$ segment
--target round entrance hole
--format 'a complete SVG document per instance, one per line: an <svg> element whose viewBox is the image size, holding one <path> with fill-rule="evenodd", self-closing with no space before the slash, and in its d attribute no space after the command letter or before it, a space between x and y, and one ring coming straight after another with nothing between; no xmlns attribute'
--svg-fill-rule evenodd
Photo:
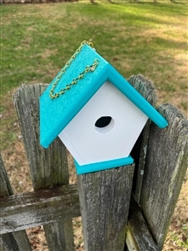
<svg viewBox="0 0 188 251"><path fill-rule="evenodd" d="M113 128L114 125L114 121L111 116L103 116L99 118L95 123L95 127L96 131L101 133L105 133L109 131Z"/></svg>

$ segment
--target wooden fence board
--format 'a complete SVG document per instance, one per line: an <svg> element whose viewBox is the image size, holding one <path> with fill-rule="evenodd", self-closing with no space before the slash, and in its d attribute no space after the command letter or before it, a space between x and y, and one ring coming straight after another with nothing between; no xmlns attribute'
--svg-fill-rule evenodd
<svg viewBox="0 0 188 251"><path fill-rule="evenodd" d="M164 242L175 206L188 165L188 121L178 109L169 104L165 104L160 106L158 110L169 121L169 126L164 129L157 128L152 122L150 133L148 147L143 185L141 196L141 205L143 212L154 238L157 243L158 249L161 250Z"/></svg>
<svg viewBox="0 0 188 251"><path fill-rule="evenodd" d="M29 228L40 225L47 224L58 221L80 216L80 209L77 185L65 185L63 186L44 190L44 189L34 192L27 193L4 197L0 198L0 213L1 223L0 234L16 231Z"/></svg>
<svg viewBox="0 0 188 251"><path fill-rule="evenodd" d="M31 250L29 242L26 234L25 231L19 231L15 233L11 233L0 235L0 245L1 251L14 251ZM13 194L13 191L5 168L0 154L0 200L1 198L1 197L11 195ZM2 223L3 219L4 221L3 217L0 217L0 231L3 227L2 225L3 221ZM0 213L3 212L1 209Z"/></svg>
<svg viewBox="0 0 188 251"><path fill-rule="evenodd" d="M0 197L3 196L13 195L13 190L10 183L5 167L2 159L1 154L0 155L0 182L1 180L0 185Z"/></svg>
<svg viewBox="0 0 188 251"><path fill-rule="evenodd" d="M69 177L68 170L66 153L66 149L62 143L59 139L55 140L48 149L42 148L39 143L39 97L47 86L40 84L35 85L22 85L14 95L13 99L17 112L19 120L24 143L29 163L31 176L34 188L36 190L43 188L47 188L62 185L68 184ZM68 251L70 246L74 247L73 240L72 229L72 221L71 219L64 222L62 220L61 224L64 225L64 231L63 231L59 224L55 224L52 228L52 224L48 224L45 228L47 242L50 247L52 251L61 250L66 246L65 251ZM66 245L61 246L62 242L56 242L62 231L62 238L63 238L63 232L67 230L67 236L66 241L64 238L64 244ZM49 233L53 233L53 239L49 237ZM57 235L55 238L55 233Z"/></svg>
<svg viewBox="0 0 188 251"><path fill-rule="evenodd" d="M46 229L47 226L48 228L46 232L45 232L47 236L48 240L52 240L48 243L48 246L49 250L53 250L53 242L58 243L58 246L61 246L62 249L61 250L73 251L72 243L70 242L67 243L63 241L68 239L71 232L73 236L73 229L71 225L67 224L66 225L67 228L65 230L64 225L62 225L60 221L58 221L56 222L52 224L44 225L44 229ZM56 234L56 229L60 229L62 230L57 233ZM76 214L76 216L80 216L80 210L78 209L79 214ZM66 219L63 221L65 222L68 220ZM51 244L52 242L52 246Z"/></svg>
<svg viewBox="0 0 188 251"><path fill-rule="evenodd" d="M154 241L150 232L143 216L140 208L134 199L133 197L131 200L130 211L129 220L127 230L127 234L126 241L128 248L127 250L132 251L158 251L158 247Z"/></svg>
<svg viewBox="0 0 188 251"><path fill-rule="evenodd" d="M134 169L134 165L130 165L98 172L81 175L78 176L78 182L81 210L84 238L84 246L86 251L97 251L95 250L105 251L114 250L123 251L125 243L125 232L127 221L132 183Z"/></svg>
<svg viewBox="0 0 188 251"><path fill-rule="evenodd" d="M22 230L23 231L21 231L0 235L0 247L2 247L1 251L21 251L25 250L30 251L32 250L30 246L26 232Z"/></svg>
<svg viewBox="0 0 188 251"><path fill-rule="evenodd" d="M136 75L132 75L128 80L129 83L145 98L151 105L155 106L155 105L157 101L157 95L155 87L153 83L144 77L140 74Z"/></svg>
<svg viewBox="0 0 188 251"><path fill-rule="evenodd" d="M68 184L69 175L68 173L66 151L65 147L59 139L55 140L48 149L41 148L39 141L39 97L44 90L46 86L38 84L40 85L22 85L14 95L14 102L18 116L19 120L25 148L29 163L30 170L31 176L33 182L34 190L56 186L66 184Z"/></svg>
<svg viewBox="0 0 188 251"><path fill-rule="evenodd" d="M147 147L149 137L149 133L151 121L149 120L146 124L134 147L131 153L131 155L133 158L135 162L135 170L133 184L133 192L135 196L135 198L138 204L140 202L140 198L142 187L146 157ZM155 106L157 101L157 95L155 87L152 82L143 77L141 74L137 74L139 75L134 75L129 78L128 81L152 106Z"/></svg>

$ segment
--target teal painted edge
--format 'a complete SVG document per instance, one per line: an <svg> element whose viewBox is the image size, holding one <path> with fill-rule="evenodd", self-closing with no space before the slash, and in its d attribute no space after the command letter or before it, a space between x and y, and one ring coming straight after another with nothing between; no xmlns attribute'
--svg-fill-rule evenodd
<svg viewBox="0 0 188 251"><path fill-rule="evenodd" d="M108 65L109 71L108 75L109 77L109 81L113 83L116 88L117 88L129 99L144 113L160 128L164 128L169 125L168 124L167 120L144 98L137 90L128 83L124 77L122 77L110 64Z"/></svg>
<svg viewBox="0 0 188 251"><path fill-rule="evenodd" d="M102 162L98 162L84 165L80 165L76 162L75 158L74 160L77 174L79 175L89 173L105 170L115 168L122 166L133 164L134 162L133 158L131 156L127 156L129 157L112 160L104 161Z"/></svg>

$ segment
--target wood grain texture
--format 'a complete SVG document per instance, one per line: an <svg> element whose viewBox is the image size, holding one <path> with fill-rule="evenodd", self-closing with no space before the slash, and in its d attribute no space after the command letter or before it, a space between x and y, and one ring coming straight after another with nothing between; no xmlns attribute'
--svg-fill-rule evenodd
<svg viewBox="0 0 188 251"><path fill-rule="evenodd" d="M145 98L151 105L155 106L155 105L157 101L157 95L155 87L152 81L151 81L147 79L143 76L140 74L136 75L132 75L128 80L129 83Z"/></svg>
<svg viewBox="0 0 188 251"><path fill-rule="evenodd" d="M154 241L143 216L140 208L136 202L135 203L134 198L132 198L130 208L130 212L128 225L127 230L127 236L126 241L128 248L129 251L137 250L140 251L158 251L157 245Z"/></svg>
<svg viewBox="0 0 188 251"><path fill-rule="evenodd" d="M133 149L131 152L131 156L133 157L135 164L135 170L133 182L133 192L135 196L137 203L139 203L141 194L143 180L145 164L146 159L147 147L149 137L149 133L151 121L149 119L146 124ZM134 75L129 78L128 81L151 105L155 107L157 100L157 95L155 87L153 83L145 78L140 74L136 75Z"/></svg>
<svg viewBox="0 0 188 251"><path fill-rule="evenodd" d="M98 250L103 251L123 251L125 242L125 230L127 223L131 190L132 186L132 181L134 169L134 165L121 167L107 170L78 176L78 182L81 210L84 238L84 246L86 251L94 251Z"/></svg>
<svg viewBox="0 0 188 251"><path fill-rule="evenodd" d="M9 196L4 197L0 198L0 213L1 223L0 234L16 231L50 223L62 220L80 216L80 209L78 193L77 185L66 185L50 189L44 189L34 192Z"/></svg>
<svg viewBox="0 0 188 251"><path fill-rule="evenodd" d="M170 222L178 197L188 165L188 121L178 109L169 104L165 104L158 108L159 112L166 118L169 123L168 127L164 129L158 129L152 122L149 138L148 149L147 153L145 171L141 196L141 205L143 212L157 245L159 250L161 250L167 233Z"/></svg>
<svg viewBox="0 0 188 251"><path fill-rule="evenodd" d="M53 243L59 243L56 245L61 246L61 250L74 251L74 249L71 242L67 242L63 241L71 238L69 237L70 233L73 235L73 229L71 225L67 224L66 229L61 223L61 221L56 221L55 223L51 223L47 225L43 225L45 230L47 226L47 231L45 231L46 234L49 241L48 245L48 249L50 250L54 250L54 246ZM76 216L80 216L80 210L78 209L79 214L76 214ZM60 230L57 234L56 229L60 229ZM56 251L58 251L57 248ZM67 215L68 217L68 212Z"/></svg>
<svg viewBox="0 0 188 251"><path fill-rule="evenodd" d="M41 147L39 143L39 98L45 89L47 85L39 84L34 85L22 85L14 95L13 98L20 124L20 126L26 151L29 163L30 171L33 184L34 190L68 184L69 175L68 172L66 151L65 147L62 143L58 138L54 141L48 149ZM73 250L73 240L72 229L68 235L68 230L70 230L72 225L72 220L69 219L60 223L64 226L64 230L62 233L62 239L63 237L63 232L67 230L67 238L63 240L56 241L59 237L61 235L62 227L57 227L61 225L57 224L52 227L52 224L48 224L45 228L46 236L48 245L50 246L52 251L61 250L66 246L64 250L68 251L71 245ZM47 239L49 236L48 231L53 233L54 238ZM62 241L66 245L61 246ZM54 236L56 232L56 237Z"/></svg>
<svg viewBox="0 0 188 251"><path fill-rule="evenodd" d="M31 250L29 242L26 234L25 231L20 231L13 233L9 233L1 235L0 236L0 250L3 251L19 251L26 250L30 251ZM8 196L13 194L13 191L9 180L8 177L3 161L0 154L0 199L5 196ZM0 232L3 227L3 217L0 216ZM0 209L0 213L5 211L1 210ZM4 205L0 203L0 207L2 205Z"/></svg>
<svg viewBox="0 0 188 251"><path fill-rule="evenodd" d="M69 175L68 173L66 151L65 147L59 139L55 140L48 149L44 149L44 148L40 146L39 137L39 98L42 93L45 89L47 85L38 84L34 85L22 85L14 95L13 99L16 109L18 116L23 139L26 152L28 158L31 176L33 183L34 190L56 186L66 184L68 184Z"/></svg>
<svg viewBox="0 0 188 251"><path fill-rule="evenodd" d="M10 183L5 167L2 159L2 158L0 153L0 197L3 196L13 195L13 190Z"/></svg>

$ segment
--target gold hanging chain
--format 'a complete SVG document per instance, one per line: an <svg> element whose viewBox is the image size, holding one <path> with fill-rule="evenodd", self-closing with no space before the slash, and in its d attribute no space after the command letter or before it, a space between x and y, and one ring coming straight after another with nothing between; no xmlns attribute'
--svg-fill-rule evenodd
<svg viewBox="0 0 188 251"><path fill-rule="evenodd" d="M69 90L75 85L79 82L80 79L83 79L86 74L90 72L94 72L99 63L99 60L97 59L94 60L93 64L89 66L87 65L84 70L83 72L79 73L79 75L75 78L73 79L71 83L68 84L62 89L58 92L55 93L55 89L57 86L60 80L73 61L74 61L77 56L81 51L83 46L87 44L88 45L92 48L93 48L93 44L92 43L87 41L83 41L80 46L75 52L73 55L65 65L61 71L60 71L55 80L50 91L48 92L50 93L49 95L51 99L55 99L59 97L61 95L65 94L65 92Z"/></svg>

